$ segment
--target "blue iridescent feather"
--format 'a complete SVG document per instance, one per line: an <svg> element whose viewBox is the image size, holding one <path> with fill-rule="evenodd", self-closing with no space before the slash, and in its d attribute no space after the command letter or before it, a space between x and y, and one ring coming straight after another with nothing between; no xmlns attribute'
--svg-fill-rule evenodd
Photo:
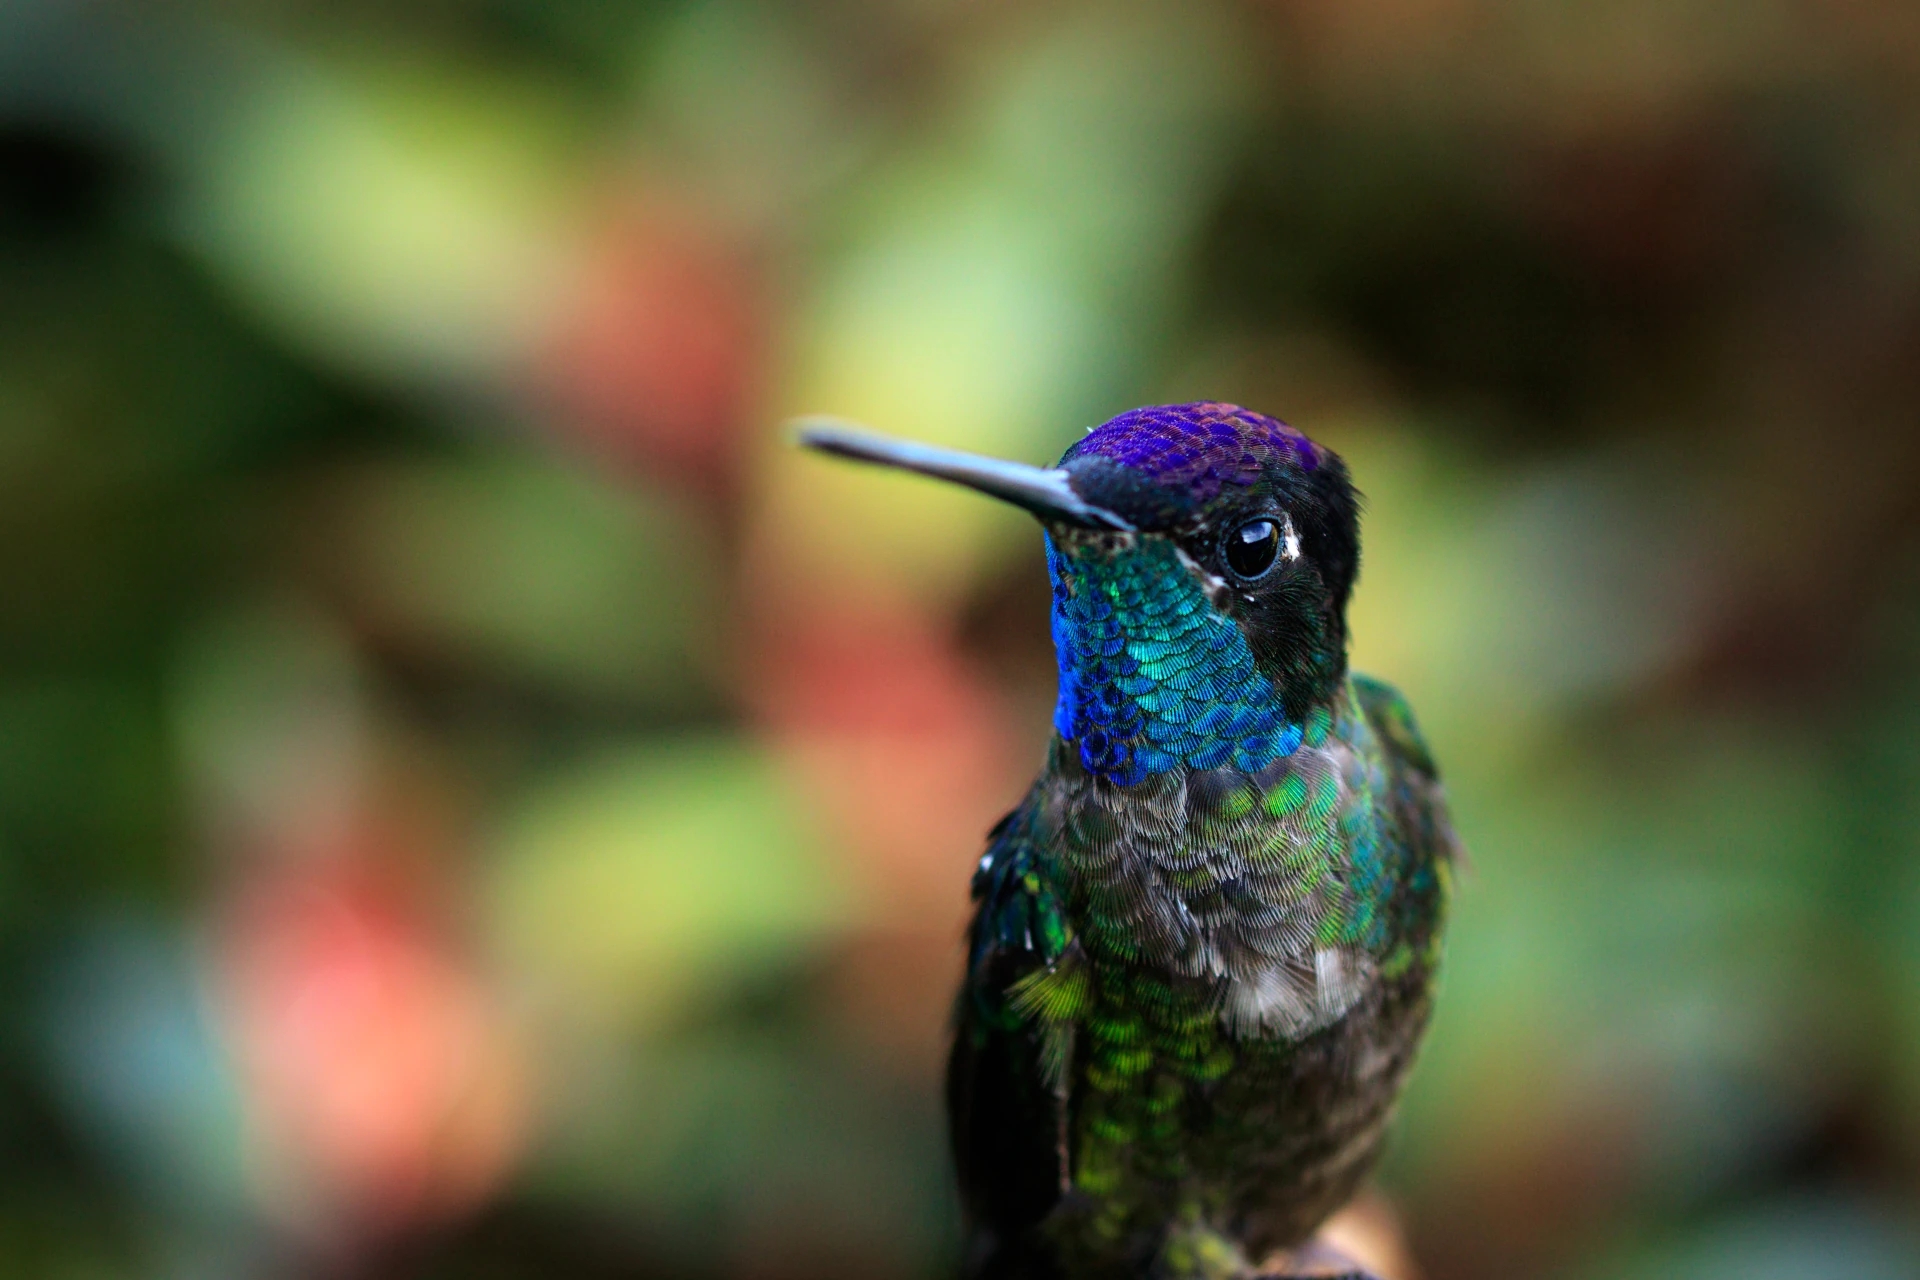
<svg viewBox="0 0 1920 1280"><path fill-rule="evenodd" d="M1179 767L1209 769L1230 766L1253 773L1299 748L1305 726L1287 720L1282 702L1239 627L1215 611L1170 541L1154 539L1127 556L1076 555L1049 535L1046 552L1053 586L1052 627L1061 679L1053 724L1062 737L1076 745L1085 769L1125 787Z"/></svg>

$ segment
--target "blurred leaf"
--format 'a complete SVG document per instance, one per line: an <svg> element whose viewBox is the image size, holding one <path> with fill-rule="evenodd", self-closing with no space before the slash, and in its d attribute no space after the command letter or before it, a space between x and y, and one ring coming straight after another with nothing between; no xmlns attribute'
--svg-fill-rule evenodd
<svg viewBox="0 0 1920 1280"><path fill-rule="evenodd" d="M1699 1227L1661 1245L1623 1252L1626 1256L1574 1273L1585 1280L1902 1280L1920 1271L1920 1237L1910 1224L1860 1198L1831 1198L1767 1204L1758 1210Z"/></svg>
<svg viewBox="0 0 1920 1280"><path fill-rule="evenodd" d="M171 688L177 746L187 781L214 829L229 837L237 819L250 835L310 825L323 811L336 820L363 784L371 740L364 670L337 620L297 601L262 601L203 617L181 646Z"/></svg>
<svg viewBox="0 0 1920 1280"><path fill-rule="evenodd" d="M120 680L44 678L0 689L0 926L33 935L62 920L64 912L101 898L123 901L164 897L181 886L172 822L176 814L164 725L152 689Z"/></svg>
<svg viewBox="0 0 1920 1280"><path fill-rule="evenodd" d="M649 108L645 146L664 149L700 175L702 187L714 189L734 214L758 220L789 216L845 178L866 141L855 107L864 104L831 76L831 69L798 30L810 17L801 10L747 0L711 0L681 7L647 47L640 80L640 98Z"/></svg>
<svg viewBox="0 0 1920 1280"><path fill-rule="evenodd" d="M1357 419L1321 433L1343 451L1367 500L1364 567L1351 610L1355 668L1383 675L1405 689L1453 776L1525 767L1543 735L1557 734L1566 715L1628 689L1675 662L1708 619L1702 586L1714 550L1700 492L1650 483L1648 462L1633 452L1593 453L1518 470L1480 461L1393 420Z"/></svg>
<svg viewBox="0 0 1920 1280"><path fill-rule="evenodd" d="M364 623L420 655L493 669L567 693L638 700L659 707L697 707L710 689L719 658L713 651L720 570L696 517L663 497L617 488L534 455L497 454L476 459L369 467L347 476L333 495L334 523L322 531L318 553L331 559Z"/></svg>
<svg viewBox="0 0 1920 1280"><path fill-rule="evenodd" d="M846 1267L848 1274L940 1274L955 1245L955 1225L944 1168L941 1120L933 1099L811 1039L732 1031L606 1053L592 1064L591 1080L578 1060L568 1063L573 1085L528 1176L535 1195L590 1205L650 1225L692 1264L740 1264L744 1253L778 1247L804 1221L801 1237L853 1250L866 1265Z"/></svg>
<svg viewBox="0 0 1920 1280"><path fill-rule="evenodd" d="M853 900L846 872L825 855L807 806L769 757L746 742L683 738L589 760L539 786L510 806L485 883L489 928L502 957L543 1003L590 1022L649 1027L747 975L792 963L799 953L852 920Z"/></svg>
<svg viewBox="0 0 1920 1280"><path fill-rule="evenodd" d="M234 89L223 125L197 140L184 228L194 246L293 338L350 367L429 386L498 377L539 332L568 264L561 151L567 133L564 100L543 87L505 80L427 56L397 57L345 43L328 59L300 56L285 48L255 46L223 67Z"/></svg>
<svg viewBox="0 0 1920 1280"><path fill-rule="evenodd" d="M1083 428L1136 393L1144 381L1135 363L1174 301L1175 268L1202 215L1244 80L1225 21L1214 11L1150 5L1080 10L1048 23L1041 37L993 48L962 87L937 145L910 152L852 193L845 238L797 321L799 360L782 401L796 412L835 412L902 435L1048 464ZM776 457L774 511L804 555L854 577L876 573L937 596L976 569L993 544L1031 526L974 498Z"/></svg>

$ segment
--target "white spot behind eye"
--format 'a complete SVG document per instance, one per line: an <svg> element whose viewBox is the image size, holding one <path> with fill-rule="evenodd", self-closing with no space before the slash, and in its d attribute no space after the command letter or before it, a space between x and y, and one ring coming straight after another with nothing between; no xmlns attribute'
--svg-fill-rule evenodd
<svg viewBox="0 0 1920 1280"><path fill-rule="evenodd" d="M1291 561L1299 559L1301 555L1300 539L1289 515L1283 514L1282 519L1284 534L1281 554L1284 560Z"/></svg>

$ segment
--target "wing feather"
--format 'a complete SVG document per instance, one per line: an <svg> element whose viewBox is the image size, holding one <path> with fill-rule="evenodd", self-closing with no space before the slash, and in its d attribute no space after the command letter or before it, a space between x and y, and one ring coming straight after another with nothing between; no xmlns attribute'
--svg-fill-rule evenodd
<svg viewBox="0 0 1920 1280"><path fill-rule="evenodd" d="M1065 1057L1071 1050L1040 1016L1047 994L1035 994L1070 945L1060 905L1032 837L1033 800L997 824L973 883L975 910L968 937L968 966L958 1003L946 1091L951 1139L968 1233L968 1274L977 1278L1044 1275L1044 1256L1031 1247L1033 1231L1059 1201L1065 1179Z"/></svg>

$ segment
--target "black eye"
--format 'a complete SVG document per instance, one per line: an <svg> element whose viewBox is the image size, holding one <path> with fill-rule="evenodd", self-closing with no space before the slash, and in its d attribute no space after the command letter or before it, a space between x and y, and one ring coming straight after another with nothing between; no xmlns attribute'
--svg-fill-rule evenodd
<svg viewBox="0 0 1920 1280"><path fill-rule="evenodd" d="M1277 555L1281 538L1280 529L1273 520L1262 518L1247 522L1228 535L1225 544L1225 560L1234 573L1245 579L1256 579L1262 576L1272 567Z"/></svg>

